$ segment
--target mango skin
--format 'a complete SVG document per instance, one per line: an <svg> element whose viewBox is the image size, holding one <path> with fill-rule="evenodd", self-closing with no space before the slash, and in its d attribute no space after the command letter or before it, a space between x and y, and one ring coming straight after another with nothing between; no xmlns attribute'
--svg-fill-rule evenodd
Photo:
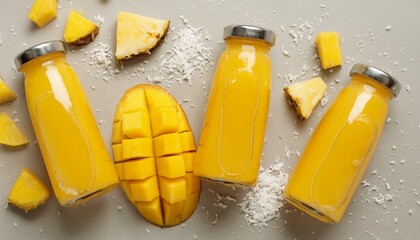
<svg viewBox="0 0 420 240"><path fill-rule="evenodd" d="M116 169L119 176L121 186L129 199L145 219L154 224L163 227L173 226L182 223L190 217L198 204L200 193L200 179L193 175L193 162L196 146L192 132L184 112L176 100L163 89L157 86L145 84L139 84L128 90L121 99L116 109L114 117L112 140L112 147Z"/></svg>

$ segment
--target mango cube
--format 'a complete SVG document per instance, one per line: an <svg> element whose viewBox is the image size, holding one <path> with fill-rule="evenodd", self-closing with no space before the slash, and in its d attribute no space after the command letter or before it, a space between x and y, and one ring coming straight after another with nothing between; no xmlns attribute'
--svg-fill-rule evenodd
<svg viewBox="0 0 420 240"><path fill-rule="evenodd" d="M167 134L159 136L154 138L154 147L155 155L158 157L169 155L180 154L182 151L181 144L178 133L170 133L172 134Z"/></svg>
<svg viewBox="0 0 420 240"><path fill-rule="evenodd" d="M123 115L122 124L122 134L128 137L133 138L147 137L151 137L150 121L147 112L138 111L136 112L127 113Z"/></svg>
<svg viewBox="0 0 420 240"><path fill-rule="evenodd" d="M85 45L89 43L94 40L96 36L99 32L99 28L96 24L84 17L79 13L73 10L71 10L68 16L65 29L64 36L64 40L68 43L75 45Z"/></svg>
<svg viewBox="0 0 420 240"><path fill-rule="evenodd" d="M158 177L154 176L144 180L132 181L130 184L132 201L150 201L154 199L160 195L159 192L159 188L157 178Z"/></svg>
<svg viewBox="0 0 420 240"><path fill-rule="evenodd" d="M137 138L133 139L126 139L122 140L122 147L123 159L125 160L139 158L149 157L153 157L153 151L152 140L149 138Z"/></svg>
<svg viewBox="0 0 420 240"><path fill-rule="evenodd" d="M8 146L12 146L14 147L23 145L28 143L28 141L26 137L19 129L12 120L6 113L0 113L0 144L3 144Z"/></svg>
<svg viewBox="0 0 420 240"><path fill-rule="evenodd" d="M32 7L29 12L28 17L31 20L39 27L43 27L57 17L57 0L35 0L35 1Z"/></svg>
<svg viewBox="0 0 420 240"><path fill-rule="evenodd" d="M154 136L159 136L165 134L176 132L178 132L178 128L179 124L178 119L178 115L175 107L170 107L172 108L161 108L156 110L151 113L151 118L153 118L153 122L151 124Z"/></svg>
<svg viewBox="0 0 420 240"><path fill-rule="evenodd" d="M179 177L181 178L172 179L164 177L159 177L159 181L160 185L159 185L161 196L164 199L171 204L182 201L186 199L186 182L185 178Z"/></svg>
<svg viewBox="0 0 420 240"><path fill-rule="evenodd" d="M193 135L186 116L178 102L164 90L158 86L148 85L137 85L127 91L121 99L116 109L112 135L112 147L116 169L121 181L121 186L128 198L136 207L139 213L150 222L159 226L171 226L181 223L192 215L197 205L200 193L200 179L192 174L196 147Z"/></svg>
<svg viewBox="0 0 420 240"><path fill-rule="evenodd" d="M184 211L184 203L183 201L179 202L176 202L172 204L164 200L162 200L163 210L164 221L166 226L173 226L178 224L181 223L181 219Z"/></svg>
<svg viewBox="0 0 420 240"><path fill-rule="evenodd" d="M321 63L323 69L326 69L341 65L342 63L342 57L340 43L340 36L338 32L320 32L316 37L315 41Z"/></svg>
<svg viewBox="0 0 420 240"><path fill-rule="evenodd" d="M8 201L14 205L26 211L34 209L45 202L49 198L50 194L50 190L46 186L38 177L27 168L23 168L21 172L13 186L11 191L8 197Z"/></svg>
<svg viewBox="0 0 420 240"><path fill-rule="evenodd" d="M153 200L148 202L142 202L140 201L135 203L136 205L137 210L149 221L154 224L160 226L164 226L162 209L161 204L160 198L158 197Z"/></svg>
<svg viewBox="0 0 420 240"><path fill-rule="evenodd" d="M184 160L182 156L183 155L172 155L174 156L162 157L156 159L156 163L157 169L159 176L163 176L169 178L175 178L183 176L185 176L185 171L186 173Z"/></svg>
<svg viewBox="0 0 420 240"><path fill-rule="evenodd" d="M181 221L184 221L190 217L194 211L198 203L200 195L200 191L192 193L188 195L187 194L187 199L188 200L184 201L184 212L181 218Z"/></svg>
<svg viewBox="0 0 420 240"><path fill-rule="evenodd" d="M0 104L8 102L10 102L14 101L17 97L15 93L7 86L1 77L0 78Z"/></svg>

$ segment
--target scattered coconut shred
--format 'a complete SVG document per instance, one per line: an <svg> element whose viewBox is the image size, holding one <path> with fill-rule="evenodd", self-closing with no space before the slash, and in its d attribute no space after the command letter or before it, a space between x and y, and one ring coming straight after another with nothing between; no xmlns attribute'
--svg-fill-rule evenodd
<svg viewBox="0 0 420 240"><path fill-rule="evenodd" d="M243 202L238 204L241 210L244 214L244 216L249 225L256 227L265 227L268 225L268 221L279 218L279 210L283 205L283 191L289 175L283 170L283 162L280 162L278 158L276 158L276 163L269 168L260 173L258 181L256 186L252 188L252 190L245 195Z"/></svg>
<svg viewBox="0 0 420 240"><path fill-rule="evenodd" d="M185 81L191 85L190 81L194 72L198 72L200 76L214 64L212 61L212 49L204 44L201 30L202 32L203 27L195 28L190 25L188 25L178 31L172 40L173 40L173 45L172 49L168 50L164 56L160 59L163 72L167 73L171 84L172 78L182 84ZM209 40L210 36L206 36L204 40Z"/></svg>

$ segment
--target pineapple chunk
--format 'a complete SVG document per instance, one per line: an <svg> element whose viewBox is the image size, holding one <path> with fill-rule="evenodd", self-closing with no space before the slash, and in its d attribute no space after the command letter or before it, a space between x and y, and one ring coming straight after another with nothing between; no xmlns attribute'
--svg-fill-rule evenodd
<svg viewBox="0 0 420 240"><path fill-rule="evenodd" d="M126 12L119 12L117 18L116 41L116 58L120 60L132 58L134 56L144 54L150 54L150 51L157 47L163 39L169 29L170 21L168 20L163 20L134 14Z"/></svg>
<svg viewBox="0 0 420 240"><path fill-rule="evenodd" d="M5 113L0 113L0 144L2 144L10 146L20 146L28 143L27 139L14 123L10 117Z"/></svg>
<svg viewBox="0 0 420 240"><path fill-rule="evenodd" d="M57 0L35 0L35 1L30 11L29 10L28 18L34 22L38 27L42 27L44 26L57 17Z"/></svg>
<svg viewBox="0 0 420 240"><path fill-rule="evenodd" d="M99 32L99 27L91 21L84 17L76 11L71 10L68 16L65 29L64 36L64 40L68 43L75 45L85 45L93 41Z"/></svg>
<svg viewBox="0 0 420 240"><path fill-rule="evenodd" d="M124 191L129 199L145 219L154 224L167 227L179 224L189 218L193 213L198 203L200 192L200 179L194 175L192 166L196 148L194 138L185 114L177 101L161 88L153 85L137 85L126 92L120 101L115 112L112 146L116 168Z"/></svg>
<svg viewBox="0 0 420 240"><path fill-rule="evenodd" d="M287 86L283 89L285 92L286 98L288 99L289 103L293 108L301 120L307 119L310 115L315 107L322 98L326 92L327 86L323 80L319 77L312 79L292 84Z"/></svg>
<svg viewBox="0 0 420 240"><path fill-rule="evenodd" d="M34 209L45 202L49 198L50 194L50 190L46 186L38 177L27 168L23 168L21 172L13 186L11 191L8 197L8 201L14 205L28 212L30 210Z"/></svg>
<svg viewBox="0 0 420 240"><path fill-rule="evenodd" d="M340 37L339 33L335 32L320 32L316 37L315 41L321 63L323 69L326 69L341 65L342 63L342 58L340 44Z"/></svg>
<svg viewBox="0 0 420 240"><path fill-rule="evenodd" d="M0 78L0 104L7 102L11 102L17 98L15 93L6 85L1 77Z"/></svg>

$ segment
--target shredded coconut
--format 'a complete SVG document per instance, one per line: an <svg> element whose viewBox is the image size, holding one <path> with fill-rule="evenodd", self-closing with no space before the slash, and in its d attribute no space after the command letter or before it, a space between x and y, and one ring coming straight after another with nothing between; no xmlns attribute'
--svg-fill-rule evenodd
<svg viewBox="0 0 420 240"><path fill-rule="evenodd" d="M93 50L89 52L91 61L90 63L91 65L95 65L97 70L95 76L97 79L101 79L107 82L118 72L112 69L112 65L114 57L110 49L110 45L100 42L93 48Z"/></svg>
<svg viewBox="0 0 420 240"><path fill-rule="evenodd" d="M289 175L283 171L283 162L279 162L279 157L276 157L276 164L272 165L271 167L260 174L257 185L245 195L243 202L238 204L247 222L254 227L264 227L268 225L268 221L279 218L279 210L283 205L283 198L282 194Z"/></svg>
<svg viewBox="0 0 420 240"><path fill-rule="evenodd" d="M200 75L202 75L204 71L208 71L209 66L213 65L212 58L212 49L204 44L201 30L202 32L203 27L195 28L190 25L187 25L178 32L173 39L173 46L171 50L168 50L161 60L161 66L163 71L169 75L169 80L174 79L180 83L187 82L191 85L190 81L195 71Z"/></svg>
<svg viewBox="0 0 420 240"><path fill-rule="evenodd" d="M98 23L98 27L102 27L103 23L104 25L105 19L105 18L99 14L95 16L94 17L95 21Z"/></svg>

